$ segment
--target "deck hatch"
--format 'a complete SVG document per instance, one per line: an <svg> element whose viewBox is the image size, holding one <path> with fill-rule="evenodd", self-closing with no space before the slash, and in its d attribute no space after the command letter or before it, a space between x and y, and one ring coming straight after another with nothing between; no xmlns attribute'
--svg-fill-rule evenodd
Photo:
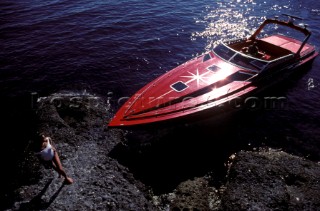
<svg viewBox="0 0 320 211"><path fill-rule="evenodd" d="M175 83L170 86L172 89L178 92L180 92L186 89L187 87L188 89L188 85L187 85L181 81L179 81Z"/></svg>
<svg viewBox="0 0 320 211"><path fill-rule="evenodd" d="M215 73L221 69L222 68L217 67L219 66L213 65L208 67L207 68L207 69Z"/></svg>

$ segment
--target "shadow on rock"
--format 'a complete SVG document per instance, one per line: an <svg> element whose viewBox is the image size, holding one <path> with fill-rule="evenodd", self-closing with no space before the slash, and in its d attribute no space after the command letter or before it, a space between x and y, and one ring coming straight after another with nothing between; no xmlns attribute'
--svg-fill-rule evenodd
<svg viewBox="0 0 320 211"><path fill-rule="evenodd" d="M53 179L50 179L46 184L39 194L37 195L27 203L22 203L20 206L19 210L23 211L32 210L40 210L47 209L57 197L65 185L65 183L62 183L62 184L58 190L52 195L49 201L44 201L42 198L42 197L46 192L51 183L52 183Z"/></svg>
<svg viewBox="0 0 320 211"><path fill-rule="evenodd" d="M162 194L170 192L182 182L195 177L201 177L208 174L213 175L211 185L218 186L223 182L226 173L226 169L224 164L230 154L237 150L243 143L237 143L235 136L226 130L233 127L234 122L223 121L219 125L199 126L184 125L170 128L156 128L152 130L137 130L128 132L126 136L127 140L117 145L108 155L116 159L123 165L127 166L136 178L152 188L155 194Z"/></svg>

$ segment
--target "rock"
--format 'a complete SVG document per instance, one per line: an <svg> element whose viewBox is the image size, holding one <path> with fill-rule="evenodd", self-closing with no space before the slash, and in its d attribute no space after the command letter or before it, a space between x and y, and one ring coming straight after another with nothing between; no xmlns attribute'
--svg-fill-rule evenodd
<svg viewBox="0 0 320 211"><path fill-rule="evenodd" d="M222 197L222 204L223 210L312 210L319 210L320 206L320 164L295 156L286 153L278 150L269 149L256 152L246 152L242 151L236 154L233 161L231 163L227 177L227 182Z"/></svg>
<svg viewBox="0 0 320 211"><path fill-rule="evenodd" d="M193 180L189 180L182 183L178 186L174 192L174 197L171 201L170 206L170 210L218 210L220 201L218 197L216 189L214 187L210 187L208 183L208 179L204 178L196 178Z"/></svg>
<svg viewBox="0 0 320 211"><path fill-rule="evenodd" d="M194 178L182 182L170 193L155 196L150 188L136 179L133 174L128 168L122 165L110 153L125 144L126 131L115 129L110 129L106 126L111 116L108 111L109 105L100 98L91 94L60 93L39 99L36 111L37 127L37 132L44 132L52 138L59 152L62 163L68 175L74 179L74 185L65 185L54 170L45 168L34 155L33 147L35 140L31 140L24 152L24 159L18 164L21 172L17 176L20 187L0 198L4 202L0 209L9 210L173 210L294 210L319 210L320 192L320 164L273 149L254 151L242 151L230 156L228 163L228 173L225 180L217 182L213 175L218 172L209 172L206 176Z"/></svg>
<svg viewBox="0 0 320 211"><path fill-rule="evenodd" d="M260 149L260 151L241 151L230 156L228 172L226 176L226 183L219 187L212 187L210 183L214 178L206 176L183 182L171 193L153 197L154 203L160 210L182 211L183 210L284 210L319 210L320 206L320 167L319 163L307 160L278 150L270 149Z"/></svg>
<svg viewBox="0 0 320 211"><path fill-rule="evenodd" d="M208 175L204 177L194 178L195 179L185 181L179 184L175 190L171 193L165 194L158 196L153 196L153 204L156 205L158 210L165 211L169 210L173 211L192 210L220 210L220 204L221 202L217 190L209 184L211 179Z"/></svg>
<svg viewBox="0 0 320 211"><path fill-rule="evenodd" d="M61 161L68 175L74 179L73 185L65 185L63 181L53 169L47 169L43 167L35 157L34 153L30 147L29 152L23 163L23 168L28 169L29 175L24 175L31 178L28 183L22 185L19 189L15 191L15 201L10 209L15 210L40 210L44 209L55 210L155 210L153 204L147 200L147 188L133 177L132 173L125 167L120 164L115 160L109 157L108 153L122 140L118 137L123 137L123 131L114 129L107 130L107 123L111 117L108 111L108 107L101 98L87 94L81 95L66 93L61 93L39 99L36 113L38 121L38 132L43 132L51 136L60 155ZM30 142L30 146L34 144L34 140Z"/></svg>

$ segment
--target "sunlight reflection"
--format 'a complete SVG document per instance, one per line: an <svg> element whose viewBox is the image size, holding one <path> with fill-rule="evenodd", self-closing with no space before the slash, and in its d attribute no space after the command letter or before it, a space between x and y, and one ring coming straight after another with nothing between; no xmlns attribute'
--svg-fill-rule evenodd
<svg viewBox="0 0 320 211"><path fill-rule="evenodd" d="M254 6L247 6L256 4L251 0L235 0L237 1L225 2L217 2L217 5L207 8L208 13L206 15L203 20L195 20L199 23L204 23L207 27L202 31L193 33L191 39L195 40L198 38L207 38L207 44L205 50L207 51L211 49L217 45L219 40L234 39L240 38L247 37L252 34L255 29L254 24L263 21L266 17L259 17L252 15L254 10Z"/></svg>

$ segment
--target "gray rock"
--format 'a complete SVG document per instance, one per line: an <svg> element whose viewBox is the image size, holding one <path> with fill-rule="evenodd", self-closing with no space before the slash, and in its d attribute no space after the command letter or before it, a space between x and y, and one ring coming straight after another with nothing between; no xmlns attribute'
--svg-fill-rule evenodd
<svg viewBox="0 0 320 211"><path fill-rule="evenodd" d="M224 210L319 210L320 206L320 167L319 163L314 162L297 157L278 150L269 149L256 152L245 152L241 151L234 156L229 169L226 186L222 198L222 205Z"/></svg>
<svg viewBox="0 0 320 211"><path fill-rule="evenodd" d="M122 140L118 137L123 137L123 131L114 129L112 130L107 130L107 123L110 119L110 115L107 110L108 106L99 98L90 94L78 95L65 93L63 94L56 94L39 100L37 110L38 128L38 132L44 132L51 136L60 154L60 158L67 174L74 179L73 185L65 185L63 181L53 169L46 169L39 163L31 149L23 164L23 168L28 169L29 174L28 177L33 178L32 183L23 186L16 190L16 201L11 209L14 210L67 210L154 210L154 206L146 198L146 189L142 184L135 180L133 176L126 167L122 166L115 160L109 157L108 153Z"/></svg>
<svg viewBox="0 0 320 211"><path fill-rule="evenodd" d="M170 209L173 210L215 210L219 209L220 201L217 192L216 188L209 186L208 179L204 178L196 178L193 180L189 180L182 183L175 189L174 194L175 197L172 200L170 204Z"/></svg>
<svg viewBox="0 0 320 211"><path fill-rule="evenodd" d="M56 172L43 166L35 156L31 146L35 145L34 140L30 141L26 150L24 160L19 163L20 175L16 178L24 178L19 188L4 197L11 206L6 210L148 210L305 210L320 210L320 164L277 150L270 149L251 152L241 151L230 157L228 173L226 177L226 183L220 187L213 187L212 178L207 176L190 179L177 186L173 192L157 196L153 195L151 190L135 178L128 168L122 165L108 154L116 147L123 144L126 135L124 130L108 129L107 124L111 116L108 111L109 105L100 98L89 94L59 93L39 100L36 112L38 123L38 132L44 132L52 137L59 152L62 163L66 171L74 180L74 184L66 186Z"/></svg>

